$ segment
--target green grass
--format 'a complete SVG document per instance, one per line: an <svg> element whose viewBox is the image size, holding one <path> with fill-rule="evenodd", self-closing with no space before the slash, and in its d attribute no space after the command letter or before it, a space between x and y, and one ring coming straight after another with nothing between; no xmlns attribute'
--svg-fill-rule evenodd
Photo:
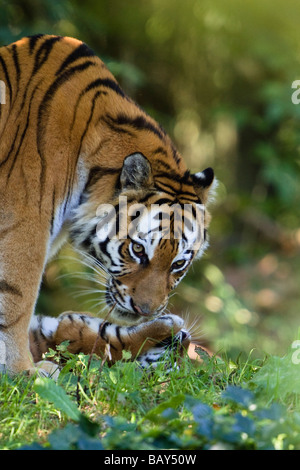
<svg viewBox="0 0 300 470"><path fill-rule="evenodd" d="M250 357L245 361L233 362L225 358L210 358L201 352L203 362L199 365L185 357L180 368L168 373L164 370L164 363L152 373L141 370L135 362L129 361L127 356L110 368L95 358L89 363L89 357L81 354L74 356L64 351L62 353L67 359L57 382L47 378L21 376L12 378L5 375L0 376L0 449L30 448L35 449L206 449L214 448L237 449L300 449L300 402L299 365L295 359L295 351L291 350L284 358L269 357L262 361Z"/></svg>

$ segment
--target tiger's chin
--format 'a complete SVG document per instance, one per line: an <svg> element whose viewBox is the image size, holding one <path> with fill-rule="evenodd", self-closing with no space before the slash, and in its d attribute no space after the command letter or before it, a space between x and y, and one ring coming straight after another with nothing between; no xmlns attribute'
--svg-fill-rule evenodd
<svg viewBox="0 0 300 470"><path fill-rule="evenodd" d="M119 308L116 307L110 314L108 318L108 321L110 321L120 326L132 326L137 325L150 320L154 319L157 315L153 315L148 317L142 316L132 311L127 310L123 310Z"/></svg>
<svg viewBox="0 0 300 470"><path fill-rule="evenodd" d="M126 308L121 305L110 291L110 295L106 297L107 305L110 310L107 320L120 326L132 326L140 324L151 320L163 314L163 312L156 312L152 315L147 316L141 315L134 311Z"/></svg>

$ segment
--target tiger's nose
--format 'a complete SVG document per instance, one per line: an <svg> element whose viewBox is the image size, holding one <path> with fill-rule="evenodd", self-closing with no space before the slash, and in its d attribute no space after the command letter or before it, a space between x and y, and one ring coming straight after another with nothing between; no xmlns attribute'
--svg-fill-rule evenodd
<svg viewBox="0 0 300 470"><path fill-rule="evenodd" d="M137 305L132 302L133 309L142 316L148 316L152 314L153 313L149 305L150 304L143 304L140 306Z"/></svg>

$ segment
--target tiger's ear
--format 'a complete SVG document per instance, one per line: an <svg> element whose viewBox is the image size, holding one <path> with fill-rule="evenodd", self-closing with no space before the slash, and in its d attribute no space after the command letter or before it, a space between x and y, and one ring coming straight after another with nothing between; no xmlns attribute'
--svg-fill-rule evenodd
<svg viewBox="0 0 300 470"><path fill-rule="evenodd" d="M203 171L192 175L191 175L195 191L199 198L202 204L206 204L214 189L215 185L214 176L214 172L212 168L208 168Z"/></svg>
<svg viewBox="0 0 300 470"><path fill-rule="evenodd" d="M135 153L130 155L125 158L121 172L120 178L121 186L122 190L127 189L132 189L137 190L146 188L150 187L153 181L151 166L147 158L140 153Z"/></svg>

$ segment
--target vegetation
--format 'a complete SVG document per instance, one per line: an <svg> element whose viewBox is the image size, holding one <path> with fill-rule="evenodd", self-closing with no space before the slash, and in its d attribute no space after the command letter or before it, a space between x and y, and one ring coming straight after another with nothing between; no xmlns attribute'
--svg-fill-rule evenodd
<svg viewBox="0 0 300 470"><path fill-rule="evenodd" d="M263 363L249 357L245 363L225 360L215 357L211 358L199 350L203 362L196 364L186 357L180 368L167 375L162 365L156 370L151 372L139 369L136 364L125 357L111 368L97 359L91 360L82 354L74 356L66 352L63 344L60 353L67 361L59 377L58 384L48 378L29 378L20 377L13 379L3 375L0 383L1 423L0 446L5 449L35 449L68 450L109 449L117 450L186 449L245 449L254 450L277 449L300 449L299 434L300 430L299 381L295 380L296 367L289 358L270 358Z"/></svg>
<svg viewBox="0 0 300 470"><path fill-rule="evenodd" d="M45 379L33 379L1 377L0 439L2 448L15 448L26 445L77 448L92 446L108 448L207 448L214 446L238 449L290 448L299 449L299 366L296 341L299 337L299 294L300 268L298 259L300 243L299 127L300 106L292 103L292 81L299 79L300 7L298 0L232 0L228 3L221 0L129 0L87 0L83 3L76 0L0 0L0 44L9 43L23 36L40 32L75 36L85 41L101 56L129 94L167 129L193 172L212 165L219 180L216 201L211 207L210 247L202 260L196 264L180 285L170 303L171 312L188 316L188 321L198 325L193 336L217 355L212 359L206 358L200 367L186 360L181 369L166 376L162 369L149 376L125 359L109 370L104 364L99 375L97 360L88 371L85 356L70 357L57 385ZM79 297L75 296L84 284L90 288L90 279L80 280L68 275L80 268L67 260L71 251L68 246L59 258L48 266L37 308L39 312L54 315L69 309L100 312L96 296ZM64 397L54 402L53 394Z"/></svg>

